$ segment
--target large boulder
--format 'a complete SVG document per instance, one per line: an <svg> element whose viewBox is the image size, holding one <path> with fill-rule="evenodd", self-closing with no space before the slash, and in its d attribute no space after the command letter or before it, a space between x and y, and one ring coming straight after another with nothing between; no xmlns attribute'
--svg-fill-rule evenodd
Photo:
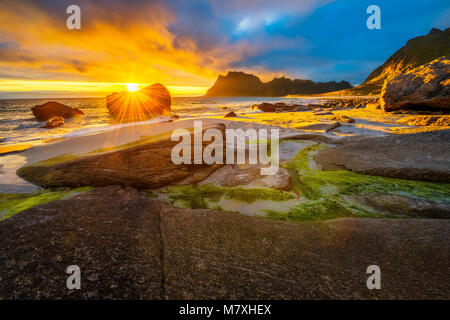
<svg viewBox="0 0 450 320"><path fill-rule="evenodd" d="M4 299L434 299L448 299L450 292L448 284L448 236L450 229L450 220L426 219L340 219L316 222L298 222L276 221L259 217L251 217L229 212L201 209L196 210L176 208L132 189L111 186L94 190L71 198L37 206L0 223L0 297ZM367 267L374 264L380 266L382 273L382 290L367 290ZM81 290L69 290L65 284L70 275L65 272L70 264L79 266L81 273Z"/></svg>
<svg viewBox="0 0 450 320"><path fill-rule="evenodd" d="M155 83L136 92L116 92L106 97L106 103L109 113L115 117L119 122L125 122L142 121L151 118L163 115L171 115L171 95L165 86L159 83Z"/></svg>
<svg viewBox="0 0 450 320"><path fill-rule="evenodd" d="M43 187L67 187L120 185L134 187L140 189L156 188L176 183L189 178L190 184L203 180L223 165L219 164L194 164L191 156L191 164L174 164L171 158L172 150L180 142L172 141L168 132L166 136L148 137L125 146L103 152L100 149L98 153L93 152L83 155L65 155L35 163L21 168L17 171L18 175L26 180ZM215 124L203 130L214 128L220 130L225 138L225 124ZM201 147L205 148L211 142L205 141ZM195 140L191 132L191 144ZM219 147L226 148L224 144ZM191 145L191 150L195 149Z"/></svg>
<svg viewBox="0 0 450 320"><path fill-rule="evenodd" d="M386 111L392 111L402 109L420 108L421 109L435 109L450 110L450 59L447 57L441 57L429 63L414 69L385 82L381 94L381 106Z"/></svg>
<svg viewBox="0 0 450 320"><path fill-rule="evenodd" d="M366 138L340 146L323 150L318 153L315 158L324 170L348 170L359 173L365 174L408 179L450 183L450 130L442 130L420 133Z"/></svg>
<svg viewBox="0 0 450 320"><path fill-rule="evenodd" d="M62 117L63 119L67 119L72 118L76 116L81 116L85 114L80 110L54 101L50 101L41 105L37 105L31 108L36 120L41 121L47 121L54 117Z"/></svg>

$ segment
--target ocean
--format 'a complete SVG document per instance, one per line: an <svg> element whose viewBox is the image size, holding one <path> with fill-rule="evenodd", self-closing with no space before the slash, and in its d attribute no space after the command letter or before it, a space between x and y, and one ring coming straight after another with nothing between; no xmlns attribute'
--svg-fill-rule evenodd
<svg viewBox="0 0 450 320"><path fill-rule="evenodd" d="M84 135L111 130L116 128L137 124L127 123L118 123L107 111L105 98L64 98L60 99L20 99L0 100L0 139L4 139L0 142L0 150L6 146L11 146L20 144L35 145L54 139L62 139L74 136ZM264 102L307 103L312 100L307 99L287 98L247 97L217 98L201 97L173 97L171 110L181 118L187 118L224 115L229 112L260 112L250 109L253 104ZM50 100L59 102L82 110L87 116L66 120L63 127L51 129L45 129L40 127L42 123L36 121L31 110L33 106L45 103ZM168 120L167 117L150 119L142 123L153 123Z"/></svg>

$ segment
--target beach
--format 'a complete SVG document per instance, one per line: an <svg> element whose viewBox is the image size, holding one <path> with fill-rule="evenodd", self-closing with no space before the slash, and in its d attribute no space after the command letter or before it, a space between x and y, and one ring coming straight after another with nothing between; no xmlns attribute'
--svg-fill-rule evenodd
<svg viewBox="0 0 450 320"><path fill-rule="evenodd" d="M75 106L83 105L82 109L90 113L85 118L70 121L61 129L41 129L34 119L30 120L29 104L18 112L11 111L12 116L2 112L3 122L13 122L17 129L3 132L3 136L7 137L0 145L0 150L4 150L3 156L0 153L0 162L2 166L0 192L23 192L39 190L16 176L15 171L24 165L65 154L73 153L77 154L86 153L96 149L114 147L137 140L144 136L156 135L165 131L169 132L179 127L191 127L194 119L209 122L233 122L232 128L262 127L267 126L280 128L282 135L302 133L315 133L333 138L367 136L377 136L400 132L413 132L424 129L400 121L408 115L388 115L382 112L373 112L373 110L346 108L342 110L333 110L333 115L322 115L316 111L272 113L252 110L251 106L262 101L273 102L313 104L326 100L320 97L304 97L298 98L186 98L172 108L179 118L174 120L167 117L160 117L136 123L116 123L102 104L103 99L81 99ZM355 119L355 123L343 125L330 133L300 128L310 125L333 122L330 118L340 115L346 115ZM234 118L223 118L232 110L239 115ZM41 101L29 100L21 103L36 103ZM91 108L96 110L92 117ZM9 104L18 103L12 99ZM63 100L61 102L72 101L73 99ZM19 129L24 125L27 129Z"/></svg>

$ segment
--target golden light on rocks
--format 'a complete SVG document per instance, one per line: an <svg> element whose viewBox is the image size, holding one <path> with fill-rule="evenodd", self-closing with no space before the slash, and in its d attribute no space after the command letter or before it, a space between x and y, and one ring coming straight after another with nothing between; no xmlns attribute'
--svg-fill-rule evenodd
<svg viewBox="0 0 450 320"><path fill-rule="evenodd" d="M143 121L155 117L164 115L171 116L171 111L170 107L171 103L171 95L165 86L158 83L156 83L137 91L138 84L127 84L128 91L116 92L106 97L107 101L107 107L110 113L120 122L126 122Z"/></svg>

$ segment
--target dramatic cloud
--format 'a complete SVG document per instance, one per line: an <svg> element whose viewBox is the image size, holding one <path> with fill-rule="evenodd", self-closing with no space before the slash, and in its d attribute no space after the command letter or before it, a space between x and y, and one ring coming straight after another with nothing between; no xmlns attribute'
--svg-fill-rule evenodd
<svg viewBox="0 0 450 320"><path fill-rule="evenodd" d="M0 77L4 79L21 79L100 82L109 83L149 83L158 81L173 86L210 86L219 73L232 69L254 72L266 78L282 74L319 80L347 80L357 83L362 81L373 68L380 64L411 37L427 33L437 20L441 27L449 22L442 13L449 12L449 5L445 0L409 1L407 6L391 1L379 0L382 11L382 30L370 31L365 27L366 9L372 1L360 0L335 1L327 0L259 0L252 1L230 0L139 0L100 0L62 1L38 0L33 1L1 0L0 5ZM82 9L82 30L68 30L66 26L66 8L76 2Z"/></svg>

